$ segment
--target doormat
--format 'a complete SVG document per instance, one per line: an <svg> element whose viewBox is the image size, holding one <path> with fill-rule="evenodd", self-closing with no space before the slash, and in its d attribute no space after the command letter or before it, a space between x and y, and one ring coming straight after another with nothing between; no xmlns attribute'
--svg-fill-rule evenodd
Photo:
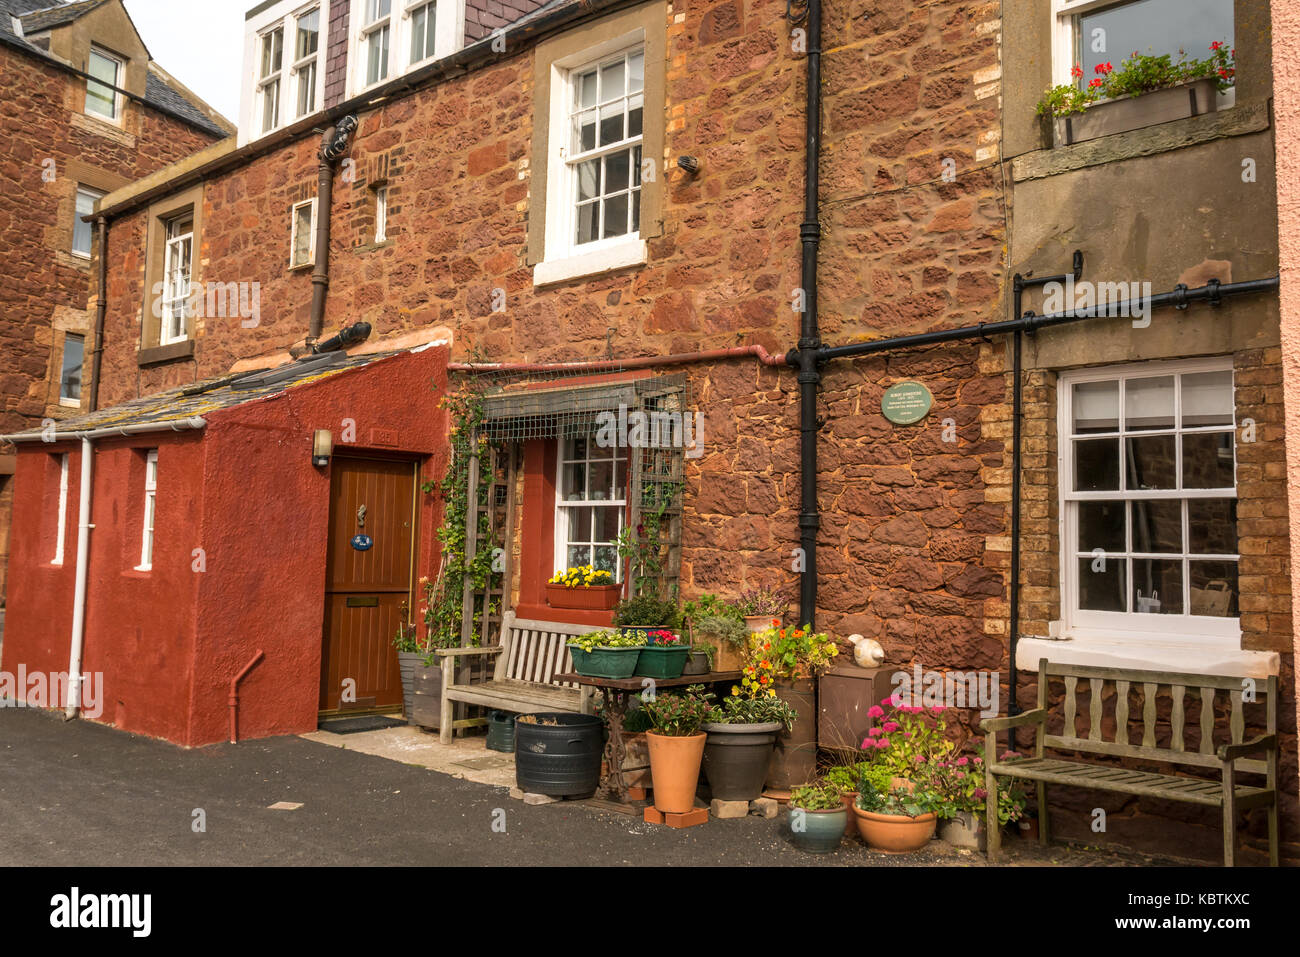
<svg viewBox="0 0 1300 957"><path fill-rule="evenodd" d="M319 722L318 728L323 731L343 735L390 728L394 727L405 726L408 722L404 719L395 718L383 715L363 716L327 719Z"/></svg>

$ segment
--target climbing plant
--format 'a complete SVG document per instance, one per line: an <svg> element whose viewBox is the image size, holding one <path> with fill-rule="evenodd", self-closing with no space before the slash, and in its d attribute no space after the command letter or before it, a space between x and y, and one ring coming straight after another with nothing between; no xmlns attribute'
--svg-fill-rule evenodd
<svg viewBox="0 0 1300 957"><path fill-rule="evenodd" d="M486 502L493 482L493 473L490 467L492 447L481 428L486 418L482 392L468 385L459 391L445 395L441 403L450 415L450 455L446 471L441 479L426 482L422 487L426 493L439 492L443 505L443 520L437 534L442 552L440 571L435 580L423 582L428 603L424 613L430 647L451 648L461 645L463 617L463 585L467 573L476 594L494 583L494 551L497 543L491 540L489 515L485 509L477 515L476 555L468 560L466 529L469 505L470 460L476 453L480 463L475 501ZM473 602L472 645L479 646L483 639L482 602Z"/></svg>

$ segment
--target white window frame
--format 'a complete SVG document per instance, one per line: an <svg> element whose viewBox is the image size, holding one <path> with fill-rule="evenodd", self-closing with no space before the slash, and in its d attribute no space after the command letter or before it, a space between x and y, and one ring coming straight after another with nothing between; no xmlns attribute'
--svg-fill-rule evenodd
<svg viewBox="0 0 1300 957"><path fill-rule="evenodd" d="M146 456L144 491L145 495L140 564L134 569L138 571L151 571L155 539L156 498L158 459L158 449L151 449Z"/></svg>
<svg viewBox="0 0 1300 957"><path fill-rule="evenodd" d="M388 197L388 186L378 186L374 191L375 215L375 231L374 242L378 244L387 241Z"/></svg>
<svg viewBox="0 0 1300 957"><path fill-rule="evenodd" d="M1118 642L1140 646L1196 645L1240 649L1240 618L1079 610L1079 597L1077 536L1078 532L1077 503L1089 501L1178 500L1193 498L1237 499L1236 480L1231 491L1187 489L1074 492L1073 386L1086 382L1135 379L1203 372L1234 372L1231 356L1209 359L1133 363L1061 373L1058 379L1058 481L1061 621L1055 624L1060 636L1078 641L1111 644ZM1181 384L1175 388L1175 425L1172 429L1142 430L1142 435L1232 432L1236 443L1236 412L1232 426L1183 427L1181 423ZM1097 434L1097 439L1117 435L1121 451L1121 485L1125 432ZM1197 559L1235 561L1241 556L1196 555ZM1181 438L1177 445L1178 486L1182 483ZM1125 390L1121 383L1119 397L1122 428ZM1125 591L1133 587L1126 575Z"/></svg>
<svg viewBox="0 0 1300 957"><path fill-rule="evenodd" d="M317 210L316 197L293 203L290 210L291 218L291 226L289 260L289 269L300 269L314 265L316 252ZM305 206L309 206L311 210L310 225L310 232L307 259L301 262L296 262L294 258L297 247L298 227L298 211Z"/></svg>
<svg viewBox="0 0 1300 957"><path fill-rule="evenodd" d="M255 67L257 79L255 85L255 100L259 135L265 135L282 126L285 110L285 88L286 34L289 23L287 18L272 25L258 34ZM280 63L279 68L263 74L262 67L266 45L269 39L277 34L280 39ZM267 125L265 94L267 87L275 86L275 120Z"/></svg>
<svg viewBox="0 0 1300 957"><path fill-rule="evenodd" d="M189 321L192 311L190 304L195 257L194 252L194 212L190 210L168 217L164 224L163 296L159 329L159 345L163 346L184 341L190 337ZM177 270L174 264L182 248L188 244L189 253L188 260L189 271L185 274L183 290L174 280ZM178 302L182 305L181 314L182 324L178 330L173 331L173 322L176 317L175 307ZM190 227L189 232L173 234L173 228L185 219L189 219Z"/></svg>
<svg viewBox="0 0 1300 957"><path fill-rule="evenodd" d="M1125 5L1136 0L1052 0L1052 68L1054 85L1071 85L1076 82L1070 71L1075 62L1075 39L1073 17L1109 7ZM1230 108L1235 102L1235 86L1227 91L1218 94L1217 109ZM1189 55L1203 58L1208 55L1208 51L1188 51ZM1129 53L1121 52L1116 59L1126 59ZM1085 84L1092 77L1084 77Z"/></svg>
<svg viewBox="0 0 1300 957"><path fill-rule="evenodd" d="M397 26L400 18L394 16L395 8L400 9L400 0L389 0L389 10L387 14L378 16L373 20L366 20L370 4L379 0L359 0L358 7L360 25L357 34L357 55L354 61L358 66L358 89L363 90L381 85L398 75L394 68L394 54L401 49ZM383 73L373 83L368 79L370 70L369 53L369 42L372 35L384 30L388 31L387 55Z"/></svg>
<svg viewBox="0 0 1300 957"><path fill-rule="evenodd" d="M59 404L64 407L81 408L81 397L68 397L63 394L64 374L66 368L67 344L69 339L76 339L82 343L82 380L84 384L85 354L85 336L79 333L65 333L62 351L60 355L59 376Z"/></svg>
<svg viewBox="0 0 1300 957"><path fill-rule="evenodd" d="M352 96L391 81L408 72L455 53L463 47L465 26L465 0L436 0L434 48L419 61L411 61L411 41L414 28L414 16L423 7L435 0L393 0L388 17L380 18L373 24L362 23L366 14L366 0L360 0L354 10L354 25L350 30L348 61L348 95ZM366 40L369 34L382 27L383 22L389 23L389 52L387 76L372 83L368 83L368 49Z"/></svg>
<svg viewBox="0 0 1300 957"><path fill-rule="evenodd" d="M67 525L67 514L69 483L69 461L70 457L67 452L60 454L60 484L59 491L57 533L55 553L51 565L61 566L64 562Z"/></svg>
<svg viewBox="0 0 1300 957"><path fill-rule="evenodd" d="M576 239L577 172L570 160L570 121L574 78L585 70L619 55L647 48L644 28L555 61L551 65L550 104L544 250L543 260L534 267L534 285L544 285L646 263L648 246L640 231L578 245ZM643 106L643 121L640 141L643 149L642 162L649 158L644 155L645 125L651 119ZM620 146L611 145L608 149L614 150L636 144L630 137Z"/></svg>
<svg viewBox="0 0 1300 957"><path fill-rule="evenodd" d="M89 84L96 83L102 85L103 81L87 79L86 100L82 109L85 114L115 125L120 125L122 121L122 95L120 91L125 63L121 58L98 46L92 46L88 55L86 73L91 74L90 56L98 56L114 64L114 76L111 86L112 104L112 116L107 116L91 108Z"/></svg>
<svg viewBox="0 0 1300 957"><path fill-rule="evenodd" d="M317 113L322 107L323 88L322 51L327 41L327 25L324 20L325 11L322 3L305 8L286 19L286 26L292 22L293 53L296 57L298 36L301 21L313 13L317 14L317 46L316 50L293 62L289 71L292 78L294 91L293 106L295 120ZM305 111L299 109L303 86L302 73L310 68L314 68L312 74L311 93L312 101L311 108Z"/></svg>
<svg viewBox="0 0 1300 957"><path fill-rule="evenodd" d="M90 212L93 212L95 203L106 195L106 192L78 183L74 195L73 230L72 241L70 250L72 255L88 260L93 257L94 233L94 225L90 223L81 223L81 217L83 213L78 210L79 201L84 196L92 199ZM76 247L77 229L79 222L90 230L90 245L84 252Z"/></svg>
<svg viewBox="0 0 1300 957"><path fill-rule="evenodd" d="M593 460L591 456L592 450L599 447L595 445L595 432L586 435L588 445L586 458L567 458L565 454L566 438L557 438L556 455L554 536L554 569L568 568L568 556L570 520L570 511L577 508L606 507L620 506L619 527L620 532L628 523L628 511L627 484L631 465L624 448L616 448L612 457L600 456ZM624 486L619 492L623 498L568 500L564 498L564 470L566 465L578 462L586 463L589 467L591 463L610 460L619 458L623 463ZM623 581L623 561L617 557L615 579L618 584Z"/></svg>

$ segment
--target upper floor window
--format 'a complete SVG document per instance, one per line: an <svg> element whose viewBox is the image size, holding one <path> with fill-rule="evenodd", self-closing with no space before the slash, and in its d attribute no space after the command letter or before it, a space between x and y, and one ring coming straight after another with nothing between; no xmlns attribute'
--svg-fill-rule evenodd
<svg viewBox="0 0 1300 957"><path fill-rule="evenodd" d="M575 251L588 244L637 234L639 227L639 192L641 184L644 54L641 47L570 73L571 103L568 119L568 144L564 158L569 170L572 225L570 232Z"/></svg>
<svg viewBox="0 0 1300 957"><path fill-rule="evenodd" d="M84 336L69 333L65 335L63 349L59 399L61 405L76 407L80 407L81 398L82 373L84 362Z"/></svg>
<svg viewBox="0 0 1300 957"><path fill-rule="evenodd" d="M296 34L293 72L297 90L297 117L303 117L315 111L317 107L318 57L320 33L320 8L314 8L296 18L295 26Z"/></svg>
<svg viewBox="0 0 1300 957"><path fill-rule="evenodd" d="M95 79L87 80L85 112L113 121L118 120L120 105L119 97L120 79L123 64L121 60L97 48L92 47L89 53L86 72Z"/></svg>
<svg viewBox="0 0 1300 957"><path fill-rule="evenodd" d="M1056 35L1055 82L1085 85L1098 77L1098 67L1110 66L1119 70L1122 61L1136 54L1155 56L1169 55L1176 64L1182 55L1189 59L1208 59L1212 43L1222 43L1232 48L1234 36L1234 0L1053 0ZM1070 72L1077 64L1081 69L1081 76Z"/></svg>
<svg viewBox="0 0 1300 957"><path fill-rule="evenodd" d="M164 280L159 345L166 345L184 340L188 337L187 316L192 271L194 218L192 211L170 218L165 225Z"/></svg>
<svg viewBox="0 0 1300 957"><path fill-rule="evenodd" d="M104 196L103 192L79 185L76 191L71 253L81 257L90 258L92 253L93 237L93 225L82 218L94 212L96 202Z"/></svg>
<svg viewBox="0 0 1300 957"><path fill-rule="evenodd" d="M1059 481L1064 528L1062 604L1068 627L1110 636L1235 637L1238 633L1238 566L1233 373L1230 359L1174 363L1157 363L1063 375L1060 381L1062 449Z"/></svg>
<svg viewBox="0 0 1300 957"><path fill-rule="evenodd" d="M362 32L362 44L365 80L364 85L368 87L387 79L389 75L389 58L392 28L392 0L364 0L365 13Z"/></svg>
<svg viewBox="0 0 1300 957"><path fill-rule="evenodd" d="M419 3L410 7L408 14L411 26L410 63L417 64L435 55L436 49L436 35L437 3Z"/></svg>
<svg viewBox="0 0 1300 957"><path fill-rule="evenodd" d="M260 40L261 52L259 79L259 97L261 104L263 133L273 130L280 124L281 94L281 76L283 64L283 49L284 31L282 25L263 35Z"/></svg>

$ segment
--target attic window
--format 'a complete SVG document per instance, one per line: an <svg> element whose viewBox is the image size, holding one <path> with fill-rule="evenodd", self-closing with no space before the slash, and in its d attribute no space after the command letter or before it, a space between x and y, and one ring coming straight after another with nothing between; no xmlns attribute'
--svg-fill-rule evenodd
<svg viewBox="0 0 1300 957"><path fill-rule="evenodd" d="M119 108L117 91L122 64L120 60L96 48L91 48L87 63L87 72L95 79L87 81L87 89L85 110L87 114L94 115L113 121L117 121Z"/></svg>

